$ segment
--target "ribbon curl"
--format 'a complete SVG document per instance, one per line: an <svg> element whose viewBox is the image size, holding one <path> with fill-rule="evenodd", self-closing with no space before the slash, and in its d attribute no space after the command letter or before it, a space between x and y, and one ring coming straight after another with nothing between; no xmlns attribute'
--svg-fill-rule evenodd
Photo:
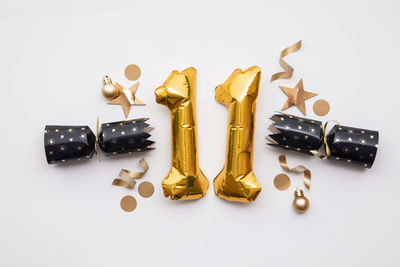
<svg viewBox="0 0 400 267"><path fill-rule="evenodd" d="M99 117L97 117L96 126L96 136L94 148L94 151L99 162L100 160L101 162L101 159L97 150L98 149L98 145L99 129Z"/></svg>
<svg viewBox="0 0 400 267"><path fill-rule="evenodd" d="M328 143L327 142L327 127L329 123L329 122L333 122L339 126L340 126L340 123L336 120L329 120L331 121L327 121L324 125L323 132L323 139L325 151L325 155L321 154L318 150L310 150L310 153L312 153L312 155L318 157L323 160L329 158L331 154Z"/></svg>
<svg viewBox="0 0 400 267"><path fill-rule="evenodd" d="M143 171L136 172L125 169L121 169L121 170L119 174L120 178L118 178L114 179L112 185L115 185L124 187L128 189L133 189L136 183L135 179L139 179L143 177L145 175L149 168L148 164L144 157L138 162L143 170Z"/></svg>
<svg viewBox="0 0 400 267"><path fill-rule="evenodd" d="M307 189L310 189L311 179L311 171L305 167L301 165L291 168L290 169L286 160L286 155L280 155L279 158L279 162L282 169L289 172L298 173L304 173L303 183Z"/></svg>
<svg viewBox="0 0 400 267"><path fill-rule="evenodd" d="M300 49L302 44L302 40L301 40L296 43L282 50L280 54L279 64L284 71L283 72L279 72L272 75L271 78L270 82L272 82L279 79L287 79L292 77L294 70L295 69L288 64L288 63L283 60L284 57L299 50Z"/></svg>

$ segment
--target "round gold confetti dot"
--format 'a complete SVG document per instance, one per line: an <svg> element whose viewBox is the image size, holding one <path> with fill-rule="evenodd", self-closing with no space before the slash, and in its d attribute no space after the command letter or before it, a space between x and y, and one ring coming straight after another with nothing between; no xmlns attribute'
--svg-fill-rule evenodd
<svg viewBox="0 0 400 267"><path fill-rule="evenodd" d="M281 174L283 173L279 174L274 178L274 186L279 190L283 191L289 188L290 184L290 180L288 176L285 174Z"/></svg>
<svg viewBox="0 0 400 267"><path fill-rule="evenodd" d="M319 116L324 116L329 113L330 109L330 106L328 102L327 101L323 99L320 99L315 102L314 101L313 109L315 114Z"/></svg>
<svg viewBox="0 0 400 267"><path fill-rule="evenodd" d="M146 182L143 182L139 185L138 190L139 193L142 197L147 198L152 196L154 192L154 187L152 183L150 182L144 181Z"/></svg>
<svg viewBox="0 0 400 267"><path fill-rule="evenodd" d="M127 195L128 196L124 196L121 200L120 205L123 211L124 210L126 212L132 212L137 206L137 202L135 198L133 196Z"/></svg>
<svg viewBox="0 0 400 267"><path fill-rule="evenodd" d="M139 67L138 66L134 64L131 64L126 67L124 72L125 76L128 80L133 81L137 80L140 76L141 75L141 71Z"/></svg>

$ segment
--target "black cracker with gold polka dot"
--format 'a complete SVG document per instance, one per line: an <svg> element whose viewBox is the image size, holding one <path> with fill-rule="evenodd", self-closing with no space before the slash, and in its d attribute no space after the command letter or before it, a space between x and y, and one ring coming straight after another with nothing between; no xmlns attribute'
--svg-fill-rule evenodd
<svg viewBox="0 0 400 267"><path fill-rule="evenodd" d="M270 142L268 145L289 149L311 155L321 148L324 143L324 136L322 122L280 113L272 115L271 119L274 123L268 128L273 132L267 138ZM377 151L379 138L379 132L375 131L344 126L335 125L327 135L327 142L330 152L328 159L342 161L359 165L367 168L371 167L375 159Z"/></svg>
<svg viewBox="0 0 400 267"><path fill-rule="evenodd" d="M88 126L46 126L44 137L46 158L48 163L51 164L73 160L82 160L92 158L95 151L96 137ZM148 139L151 135L149 134L152 129L147 122L148 118L141 118L132 120L107 123L101 125L98 141L98 146L107 156L112 155L145 151L150 150L155 148L150 147L154 142Z"/></svg>
<svg viewBox="0 0 400 267"><path fill-rule="evenodd" d="M139 119L135 120L127 121L122 121L110 123L106 123L101 125L99 136L99 145L103 152L107 155L124 154L122 153L138 152L153 149L153 148L148 147L155 142L147 139L151 136L149 133L152 128L149 127L149 124L145 123L146 119Z"/></svg>
<svg viewBox="0 0 400 267"><path fill-rule="evenodd" d="M45 132L44 137L46 158L48 163L51 164L73 160L80 160L92 158L94 152L96 137L88 126L55 126L51 125L45 127Z"/></svg>
<svg viewBox="0 0 400 267"><path fill-rule="evenodd" d="M329 159L344 161L360 165L369 168L372 166L376 156L379 138L379 132L370 130L362 129L339 125L335 125L327 135L327 141L331 154Z"/></svg>
<svg viewBox="0 0 400 267"><path fill-rule="evenodd" d="M276 142L268 145L281 147L293 150L312 155L311 150L318 150L322 146L323 142L323 135L322 122L298 117L281 113L279 114L274 114L270 119L275 122L270 126L270 130L274 133L268 136Z"/></svg>

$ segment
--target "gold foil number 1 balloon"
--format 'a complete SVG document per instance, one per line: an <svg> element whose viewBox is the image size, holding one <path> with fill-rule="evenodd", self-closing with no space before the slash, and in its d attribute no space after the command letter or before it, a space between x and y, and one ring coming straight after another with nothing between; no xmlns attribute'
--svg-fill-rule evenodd
<svg viewBox="0 0 400 267"><path fill-rule="evenodd" d="M244 202L250 202L255 200L261 191L261 187L254 174L252 168L253 146L256 105L256 101L258 94L261 71L259 67L255 66L243 71L237 68L226 81L215 89L215 100L229 107L229 116L227 137L225 166L214 180L214 185L215 193L223 199L231 201Z"/></svg>
<svg viewBox="0 0 400 267"><path fill-rule="evenodd" d="M163 190L166 197L170 196L173 199L181 200L196 199L200 198L206 194L209 184L207 179L199 168L197 152L197 140L196 117L195 103L196 87L196 70L193 68L188 68L181 72L173 71L163 85L155 90L156 102L166 106L170 109L171 115L172 141L172 149L171 170L165 178L162 183Z"/></svg>

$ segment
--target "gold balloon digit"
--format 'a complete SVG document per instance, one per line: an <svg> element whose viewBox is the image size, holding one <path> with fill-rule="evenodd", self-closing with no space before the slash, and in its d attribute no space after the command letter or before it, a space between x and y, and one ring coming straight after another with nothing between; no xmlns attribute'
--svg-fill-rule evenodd
<svg viewBox="0 0 400 267"><path fill-rule="evenodd" d="M195 103L196 87L196 69L192 68L188 68L181 72L173 71L163 85L155 90L156 102L166 106L170 109L171 115L172 141L172 147L171 170L162 182L162 185L165 197L169 196L173 199L181 200L198 199L205 195L209 185L209 182L202 172L199 167L197 151L197 140L196 117Z"/></svg>
<svg viewBox="0 0 400 267"><path fill-rule="evenodd" d="M225 166L214 180L214 185L215 193L223 199L230 201L245 202L250 202L255 200L261 191L261 187L254 174L252 168L253 146L256 105L256 101L258 93L261 71L259 67L255 66L243 71L237 68L224 83L216 87L215 92L216 101L228 106L229 110L229 115L225 162Z"/></svg>

